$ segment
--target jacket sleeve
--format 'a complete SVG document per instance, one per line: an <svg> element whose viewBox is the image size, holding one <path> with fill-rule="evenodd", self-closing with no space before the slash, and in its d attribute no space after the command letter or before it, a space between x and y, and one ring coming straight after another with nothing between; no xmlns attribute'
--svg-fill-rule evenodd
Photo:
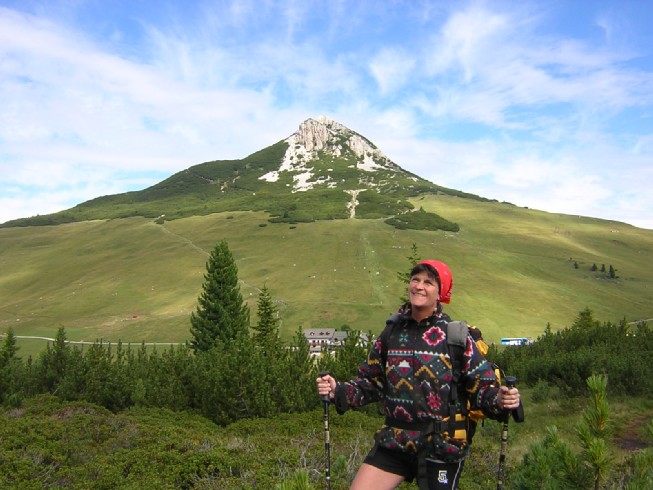
<svg viewBox="0 0 653 490"><path fill-rule="evenodd" d="M488 418L495 419L499 419L503 412L498 406L497 399L499 388L499 384L492 366L478 350L471 336L467 337L467 347L464 354L465 364L465 387L469 394L469 398L472 409L480 409Z"/></svg>
<svg viewBox="0 0 653 490"><path fill-rule="evenodd" d="M384 336L382 334L375 342L366 360L359 366L357 378L351 381L338 383L335 392L334 402L338 413L343 413L350 408L356 408L382 399L384 395L386 386L385 371L385 360L383 354L385 346Z"/></svg>

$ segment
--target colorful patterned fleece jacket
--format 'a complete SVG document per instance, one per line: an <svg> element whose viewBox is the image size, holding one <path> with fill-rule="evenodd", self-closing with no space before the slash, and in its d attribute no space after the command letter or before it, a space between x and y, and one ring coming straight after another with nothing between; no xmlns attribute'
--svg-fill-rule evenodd
<svg viewBox="0 0 653 490"><path fill-rule="evenodd" d="M457 461L467 456L469 443L464 435L451 437L446 429L449 412L450 394L453 372L446 335L449 316L438 312L418 324L410 315L409 306L393 326L387 327L375 342L366 361L360 365L357 379L337 384L334 401L338 413L374 402L384 400L385 425L375 433L375 442L384 448L417 454L425 449L429 456L448 461ZM497 419L502 413L497 404L498 385L493 368L477 349L472 337L468 336L462 359L462 375L457 385L464 388L471 410L479 409L489 418ZM459 412L466 412L463 407L468 401L459 399Z"/></svg>

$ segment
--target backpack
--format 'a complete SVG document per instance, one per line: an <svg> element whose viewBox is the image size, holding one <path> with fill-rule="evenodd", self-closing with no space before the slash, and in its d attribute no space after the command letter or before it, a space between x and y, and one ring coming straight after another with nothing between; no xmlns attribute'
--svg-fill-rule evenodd
<svg viewBox="0 0 653 490"><path fill-rule="evenodd" d="M448 323L447 339L448 339L449 354L451 358L453 368L460 373L462 372L463 354L466 344L466 339L468 332L474 341L479 352L485 357L490 348L484 340L481 331L477 326L469 325L463 321L457 321ZM467 439L470 444L477 427L478 421L484 421L486 415L479 409L471 410L470 403L467 398L466 405L466 416L469 418ZM502 377L501 370L497 364L490 363L494 371L497 380L496 383L500 387ZM463 386L457 385L458 377L454 375L453 383L457 388L458 396L466 397L466 393Z"/></svg>
<svg viewBox="0 0 653 490"><path fill-rule="evenodd" d="M490 349L483 339L481 331L475 326L471 326L463 321L449 321L447 325L447 341L449 354L452 364L452 385L449 403L450 408L448 432L456 438L466 438L470 445L478 423L487 417L481 410L470 410L470 403L464 386L458 383L462 373L463 355L467 345L467 335L471 335L480 353L485 356ZM386 327L380 336L387 337L392 333L392 329L397 325L401 317L400 313L395 313L386 320ZM500 384L501 372L497 364L492 364L497 380L497 384ZM458 399L464 399L460 410L456 410ZM460 430L464 426L465 436Z"/></svg>

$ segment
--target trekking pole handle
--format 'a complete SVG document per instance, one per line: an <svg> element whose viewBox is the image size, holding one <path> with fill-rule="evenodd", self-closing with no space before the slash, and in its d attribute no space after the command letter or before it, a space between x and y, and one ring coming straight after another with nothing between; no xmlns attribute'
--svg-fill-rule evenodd
<svg viewBox="0 0 653 490"><path fill-rule="evenodd" d="M328 394L322 396L322 401L326 403L330 403L330 399ZM331 375L331 373L327 371L325 371L318 373L319 378L320 377L323 377L327 375Z"/></svg>
<svg viewBox="0 0 653 490"><path fill-rule="evenodd" d="M510 413L504 413L501 419L503 426L501 434L501 447L499 461L499 467L497 473L497 483L496 490L503 490L504 480L504 469L507 452L508 436L508 423L510 419ZM511 389L515 387L517 380L517 378L513 376L504 376L506 386ZM514 411L511 411L513 415L514 417Z"/></svg>
<svg viewBox="0 0 653 490"><path fill-rule="evenodd" d="M515 409L513 409L511 414L514 420L519 423L524 422L524 418L525 419L523 406L520 399L520 405ZM506 385L511 389L515 387L517 380L517 378L513 376L505 376Z"/></svg>

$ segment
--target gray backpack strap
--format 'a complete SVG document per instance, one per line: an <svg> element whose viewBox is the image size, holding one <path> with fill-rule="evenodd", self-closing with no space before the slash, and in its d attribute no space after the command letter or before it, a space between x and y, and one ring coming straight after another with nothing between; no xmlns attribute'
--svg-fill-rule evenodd
<svg viewBox="0 0 653 490"><path fill-rule="evenodd" d="M466 348L467 344L467 339L469 328L467 323L463 321L452 321L447 324L447 341L450 346L458 346Z"/></svg>
<svg viewBox="0 0 653 490"><path fill-rule="evenodd" d="M399 319L401 318L401 314L397 313L393 313L386 321L386 326L391 328L395 325L399 323Z"/></svg>
<svg viewBox="0 0 653 490"><path fill-rule="evenodd" d="M467 345L467 339L469 328L467 323L463 321L452 321L447 324L447 341L449 353L452 364L452 385L450 391L448 413L449 417L448 428L449 435L453 438L456 427L456 414L458 411L458 404L459 400L466 405L461 399L464 395L464 390L461 383L463 367L463 355Z"/></svg>
<svg viewBox="0 0 653 490"><path fill-rule="evenodd" d="M386 343L388 338L392 333L393 329L400 323L401 315L400 313L393 313L386 321L386 325L384 329L381 333L379 337L382 341L384 345L384 349L382 353L383 365L385 366L386 359L387 353L387 348Z"/></svg>

